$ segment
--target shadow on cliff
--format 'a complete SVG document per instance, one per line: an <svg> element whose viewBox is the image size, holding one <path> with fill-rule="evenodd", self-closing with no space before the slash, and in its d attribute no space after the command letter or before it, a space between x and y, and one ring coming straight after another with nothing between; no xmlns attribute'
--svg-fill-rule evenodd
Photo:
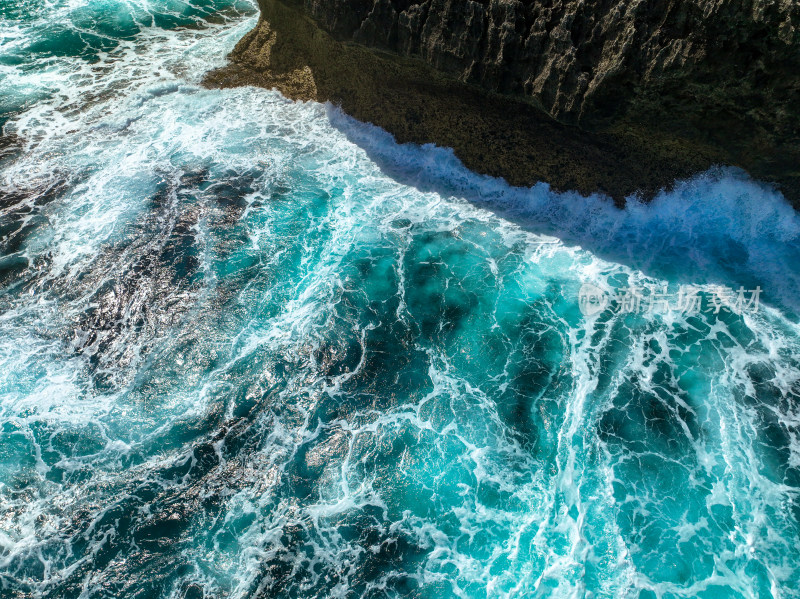
<svg viewBox="0 0 800 599"><path fill-rule="evenodd" d="M788 311L795 322L800 316L800 216L777 190L754 180L738 169L717 167L689 180L677 182L671 190L660 192L648 203L635 196L627 197L625 208L616 207L610 198L597 194L584 197L576 192L555 193L545 182L529 188L512 187L501 179L476 174L464 167L451 150L430 145L398 144L387 131L351 118L329 103L326 108L329 122L366 153L385 175L407 186L448 197L461 198L514 223L528 231L555 236L568 245L579 246L608 261L627 265L649 275L684 284L722 284L734 289L762 287L762 300Z"/></svg>

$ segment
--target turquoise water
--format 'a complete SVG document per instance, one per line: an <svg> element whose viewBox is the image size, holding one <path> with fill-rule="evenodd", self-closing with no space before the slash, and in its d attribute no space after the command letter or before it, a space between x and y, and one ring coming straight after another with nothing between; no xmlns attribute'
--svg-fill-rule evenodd
<svg viewBox="0 0 800 599"><path fill-rule="evenodd" d="M711 171L644 205L632 200L623 212L603 198L552 193L544 183L525 191L467 172L446 149L397 145L383 131L351 120L332 106L288 102L277 93L257 89L205 90L199 84L258 18L250 2L1 1L0 13L0 378L0 597L640 597L799 597L800 584L800 220L780 195L732 170ZM696 291L704 308L626 311L619 300L630 286L664 291L673 299ZM735 308L738 288L761 289L760 304ZM580 300L587 287L614 301L593 310ZM709 308L716 297L728 298L718 311Z"/></svg>

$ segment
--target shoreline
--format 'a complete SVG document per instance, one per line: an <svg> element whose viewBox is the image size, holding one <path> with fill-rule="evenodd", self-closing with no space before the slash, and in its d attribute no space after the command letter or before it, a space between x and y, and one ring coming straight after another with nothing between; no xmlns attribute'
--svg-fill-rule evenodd
<svg viewBox="0 0 800 599"><path fill-rule="evenodd" d="M718 166L737 166L765 183L777 182L780 191L795 208L800 207L800 175L792 174L782 180L737 159L727 147L701 135L650 126L625 117L591 131L557 121L531 101L488 91L445 75L422 61L335 39L302 11L279 0L260 0L261 16L257 25L234 48L228 65L209 73L203 83L210 87L231 87L249 85L276 89L293 100L331 101L352 117L378 126L392 134L398 143L432 144L451 148L466 167L474 172L502 178L512 186L525 187L544 181L557 191L576 191L585 196L596 192L610 196L619 207L625 204L625 198L634 195L649 201L662 189L669 191L676 183ZM786 161L789 165L793 159L791 152Z"/></svg>

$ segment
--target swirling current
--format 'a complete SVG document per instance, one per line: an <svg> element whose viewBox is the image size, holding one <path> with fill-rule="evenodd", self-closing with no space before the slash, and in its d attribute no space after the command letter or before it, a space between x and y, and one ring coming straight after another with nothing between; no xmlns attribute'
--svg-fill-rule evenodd
<svg viewBox="0 0 800 599"><path fill-rule="evenodd" d="M5 598L508 597L800 597L800 218L778 193L735 170L718 168L643 203L632 197L623 211L603 197L552 192L545 183L523 190L469 172L444 148L397 145L385 131L352 120L332 105L293 102L263 88L205 89L200 82L255 22L257 7L247 0L0 0L0 595ZM657 292L662 310L622 302L638 288L653 308Z"/></svg>

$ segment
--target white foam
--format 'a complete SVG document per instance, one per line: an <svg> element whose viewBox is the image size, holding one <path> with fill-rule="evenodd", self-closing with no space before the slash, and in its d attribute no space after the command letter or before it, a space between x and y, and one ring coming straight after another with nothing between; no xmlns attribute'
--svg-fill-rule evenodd
<svg viewBox="0 0 800 599"><path fill-rule="evenodd" d="M25 243L30 259L49 260L34 294L7 300L0 318L0 417L19 427L34 461L36 500L7 502L1 485L4 565L22 556L51 555L35 588L42 593L88 558L69 555L72 539L59 537L69 512L86 505L87 489L126 489L130 481L163 481L160 471L193 459L177 434L218 413L234 423L245 399L256 405L250 426L257 444L207 476L223 506L211 532L201 520L181 549L196 567L190 578L211 592L236 597L273 590L264 564L287 559L313 590L333 571L340 578L331 595L352 592L365 554L381 550L344 535L343 525L373 509L382 538L399 536L420 550L409 562L369 583L376 592L402 575L460 597L485 589L493 596L521 596L534 590L564 597L589 591L619 596L641 589L689 597L717 582L749 594L760 584L744 565L763 568L775 588L787 587L798 568L791 563L794 520L787 508L798 491L757 472L768 460L758 445L759 415L748 401L758 390L746 369L766 364L774 374L770 383L790 398L799 382L797 328L784 308L796 306L799 219L779 195L731 170L716 171L679 184L647 205L632 200L624 212L602 197L554 193L544 183L522 190L469 172L445 149L396 145L387 134L319 104L289 102L276 93L253 89L205 90L197 85L204 69L222 63L224 52L254 23L252 18L197 31L148 28L91 64L56 58L40 80L52 96L13 119L9 126L25 143L23 154L1 174L5 188L31 188L33 182L63 177L68 190L44 210L50 223ZM201 281L180 294L167 286L145 299L168 297L186 308L181 317L154 331L125 330L119 343L133 355L116 369L111 390L94 390L85 357L66 354L64 338L93 296L78 280L89 274L106 283L136 255L102 263L103 250L129 239L133 227L151 217L161 219L146 247L161 247L174 222L189 215L198 240ZM359 409L348 409L353 383L366 372L370 333L387 323L364 317L371 303L397 299L397 307L380 314L409 329L418 326L411 269L418 258L452 270L436 284L480 295L470 327L433 340L417 334L407 352L425 355L425 385L409 394L364 386ZM579 315L576 293L585 280L617 288L629 280L655 285L685 283L707 292L712 284L762 284L770 305L733 323L674 316ZM657 401L676 425L685 453L663 455L663 476L675 474L703 514L666 513L679 497L656 496L658 477L622 479L627 464L652 457L599 438L598 425L629 387ZM720 542L720 556L712 574L683 586L655 579L646 563L654 551L624 527L629 512L662 522L678 543ZM524 398L542 419L541 438L527 439L499 404L514 385L512 355L547 364L543 349L522 336L541 333L534 324L553 332L563 357L539 395ZM214 194L192 186L193 201L178 197L182 177L195 172L215 182L247 173L253 182L237 222L219 224ZM707 326L708 334L679 350L718 360L696 368L699 382L680 393L675 380L659 381L659 372L680 370L673 355L683 331ZM384 251L390 266L383 272L389 292L356 289L358 257L377 264ZM66 430L100 441L98 452L48 454L49 439ZM284 482L297 464L322 470L309 498L292 497ZM338 360L348 339L362 350L349 371L326 373L326 349ZM228 290L225 270L253 257L259 272ZM472 337L501 334L507 362L482 379L498 352ZM93 479L83 485L46 479L57 467L76 473L90 465ZM767 406L785 428L796 431L797 413L790 402ZM731 509L730 540L714 527L721 508ZM169 191L160 209L150 203L159 188ZM87 579L87 594L105 575L100 570ZM15 73L19 89L36 78ZM460 281L459 260L474 260ZM158 394L141 392L150 375ZM397 457L394 444L416 441ZM178 381L169 379L172 358L177 362ZM142 459L135 469L125 465L132 454ZM224 438L213 445L218 456L225 454ZM795 435L791 460L800 460ZM298 546L284 544L290 529ZM65 301L65 287L78 295Z"/></svg>

